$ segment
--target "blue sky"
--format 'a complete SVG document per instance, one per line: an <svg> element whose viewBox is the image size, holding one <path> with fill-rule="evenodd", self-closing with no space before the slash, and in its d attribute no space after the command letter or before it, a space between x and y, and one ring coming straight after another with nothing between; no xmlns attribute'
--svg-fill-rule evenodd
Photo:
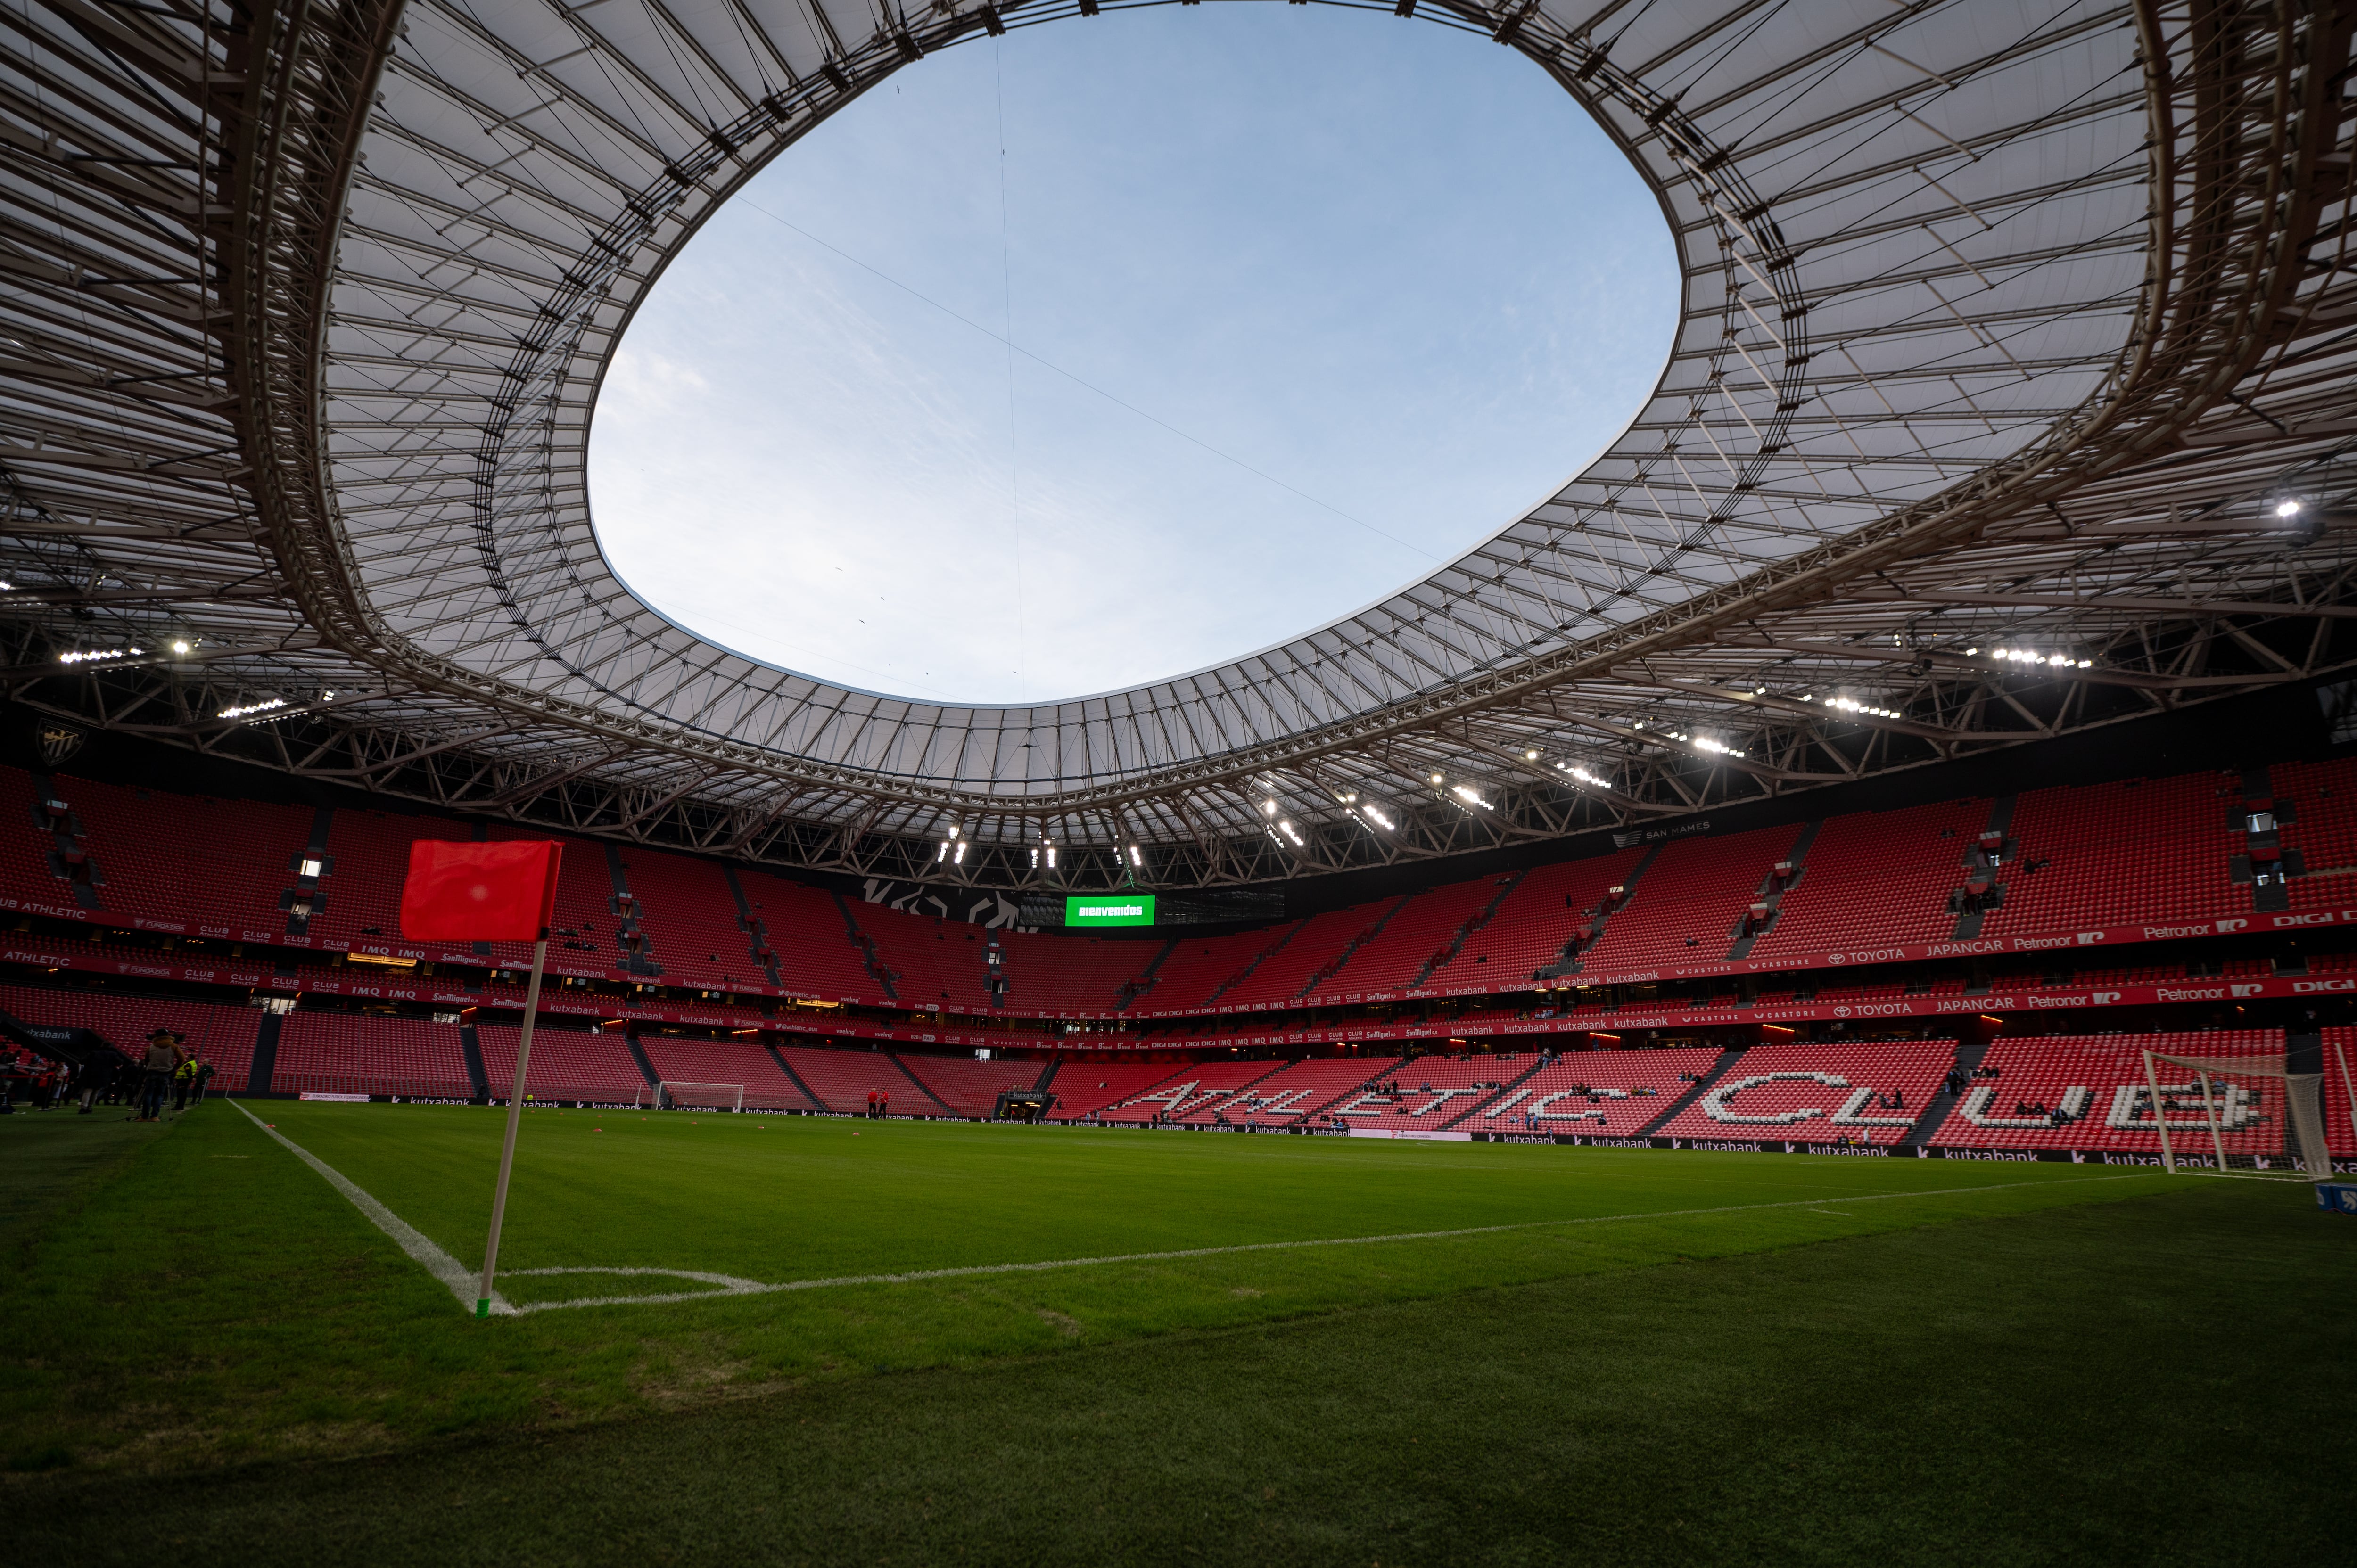
<svg viewBox="0 0 2357 1568"><path fill-rule="evenodd" d="M1070 697L1174 675L1280 641L1382 597L1515 520L1617 435L1660 373L1677 308L1674 254L1656 202L1581 109L1524 59L1480 37L1354 11L1264 5L1168 7L1019 30L928 56L823 124L725 205L657 284L627 334L601 395L589 455L593 517L610 562L638 594L675 619L742 651L833 681L909 696L998 703Z"/></svg>

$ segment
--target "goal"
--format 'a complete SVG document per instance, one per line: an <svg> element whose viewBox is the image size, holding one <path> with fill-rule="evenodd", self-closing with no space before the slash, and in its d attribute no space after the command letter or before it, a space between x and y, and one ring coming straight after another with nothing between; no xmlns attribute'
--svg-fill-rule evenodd
<svg viewBox="0 0 2357 1568"><path fill-rule="evenodd" d="M2172 1173L2186 1168L2320 1182L2333 1179L2326 1139L2321 1050L2313 1037L2295 1040L2289 1053L2212 1058L2144 1051L2145 1083L2123 1092L2128 1126L2158 1132L2164 1165Z"/></svg>
<svg viewBox="0 0 2357 1568"><path fill-rule="evenodd" d="M638 1103L642 1106L662 1109L692 1108L738 1111L743 1110L744 1086L739 1083L694 1082L677 1080L665 1080L640 1090Z"/></svg>

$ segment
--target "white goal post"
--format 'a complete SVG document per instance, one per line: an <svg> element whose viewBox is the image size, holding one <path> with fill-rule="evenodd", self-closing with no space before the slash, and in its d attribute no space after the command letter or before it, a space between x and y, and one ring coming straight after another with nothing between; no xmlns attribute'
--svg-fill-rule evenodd
<svg viewBox="0 0 2357 1568"><path fill-rule="evenodd" d="M2145 1085L2123 1090L2129 1126L2146 1122L2158 1133L2164 1166L2174 1175L2181 1162L2196 1168L2213 1166L2219 1173L2326 1182L2333 1178L2326 1139L2322 1071L2290 1071L2283 1053L2217 1058L2145 1050Z"/></svg>
<svg viewBox="0 0 2357 1568"><path fill-rule="evenodd" d="M745 1087L740 1083L697 1082L680 1080L664 1080L640 1090L637 1104L656 1109L688 1108L742 1111Z"/></svg>

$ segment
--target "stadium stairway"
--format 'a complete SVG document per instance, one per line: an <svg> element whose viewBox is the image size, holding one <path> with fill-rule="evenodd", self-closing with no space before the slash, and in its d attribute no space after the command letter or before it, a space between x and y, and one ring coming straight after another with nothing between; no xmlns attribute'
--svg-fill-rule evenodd
<svg viewBox="0 0 2357 1568"><path fill-rule="evenodd" d="M288 870L296 874L293 885L281 895L280 906L286 913L285 930L290 936L307 936L311 918L325 908L326 894L321 886L322 879L333 874L333 862L327 850L333 822L333 807L322 805L315 810L306 845Z"/></svg>
<svg viewBox="0 0 2357 1568"><path fill-rule="evenodd" d="M264 1012L257 1032L245 1090L250 1095L270 1092L283 1026L284 1015L273 1012Z"/></svg>
<svg viewBox="0 0 2357 1568"><path fill-rule="evenodd" d="M1930 1144L1964 1096L1960 1094L1950 1094L1943 1089L1929 1100L1907 1135L1896 1147L1910 1151ZM1959 1042L1954 1057L1953 1070L1962 1075L1968 1093L1971 1076L1982 1064L1989 1048L1986 1042Z"/></svg>
<svg viewBox="0 0 2357 1568"><path fill-rule="evenodd" d="M776 1045L765 1045L763 1048L785 1076L810 1102L823 1112L832 1112L834 1108L813 1091L789 1063Z"/></svg>
<svg viewBox="0 0 2357 1568"><path fill-rule="evenodd" d="M724 864L721 870L737 910L738 927L746 933L748 954L760 968L770 985L782 990L784 986L778 971L775 953L769 941L765 922L755 917L742 884L734 867Z"/></svg>
<svg viewBox="0 0 2357 1568"><path fill-rule="evenodd" d="M1160 966L1181 946L1182 939L1173 937L1166 943L1144 970L1134 979L1124 983L1116 992L1115 1012L1125 1011L1154 987Z"/></svg>
<svg viewBox="0 0 2357 1568"><path fill-rule="evenodd" d="M34 795L33 811L36 827L48 836L49 843L46 855L51 874L65 880L78 905L85 910L101 911L105 908L98 890L105 880L90 851L89 841L77 816L70 811L70 803L61 800L54 776L38 770L29 775Z"/></svg>
<svg viewBox="0 0 2357 1568"><path fill-rule="evenodd" d="M661 1076L644 1051L634 1031L626 1028L623 1034L623 1042L630 1057L651 1088L662 1082Z"/></svg>
<svg viewBox="0 0 2357 1568"><path fill-rule="evenodd" d="M1806 874L1805 856L1824 822L1822 819L1809 822L1779 865L1790 866L1790 876L1781 876L1774 867L1763 877L1755 895L1754 909L1765 912L1757 925L1750 924L1752 909L1738 918L1735 940L1727 958L1731 961L1746 959L1758 940L1772 930L1780 917L1784 896L1798 886Z"/></svg>
<svg viewBox="0 0 2357 1568"><path fill-rule="evenodd" d="M1556 961L1534 972L1534 980L1556 979L1579 973L1585 962L1578 955L1602 939L1613 910L1598 908L1590 918L1585 935L1576 935L1565 945ZM1623 895L1615 908L1624 907L1635 894L1641 879L1669 843L1665 840L1654 843L1618 885Z"/></svg>
<svg viewBox="0 0 2357 1568"><path fill-rule="evenodd" d="M860 929L851 907L839 891L830 890L828 894L840 914L851 942L860 952L866 971L882 990L887 1000L897 1002L899 997L890 976L881 964L878 949L875 940Z"/></svg>
<svg viewBox="0 0 2357 1568"><path fill-rule="evenodd" d="M1436 971L1446 967L1460 954L1467 941L1493 918L1500 908L1527 876L1527 870L1515 872L1498 880L1496 894L1482 908L1458 927L1446 945L1427 961L1404 989L1413 991L1423 987Z"/></svg>
<svg viewBox="0 0 2357 1568"><path fill-rule="evenodd" d="M1739 1047L1722 1050L1717 1059L1698 1082L1689 1086L1687 1091L1674 1099L1665 1110L1636 1131L1635 1137L1649 1137L1661 1128L1669 1124L1709 1090L1745 1053L1746 1047Z"/></svg>
<svg viewBox="0 0 2357 1568"><path fill-rule="evenodd" d="M460 1034L462 1058L474 1095L478 1100L489 1101L490 1094L479 1036L474 1025L468 1022L461 1024Z"/></svg>
<svg viewBox="0 0 2357 1568"><path fill-rule="evenodd" d="M1206 1011L1224 994L1244 983L1263 962L1274 957L1285 949L1308 925L1308 921L1299 921L1288 928L1279 939L1258 953L1235 974L1211 992L1201 1005Z"/></svg>
<svg viewBox="0 0 2357 1568"><path fill-rule="evenodd" d="M1977 938L1988 911L2003 907L2004 889L1996 867L1988 865L1985 852L1976 844L1968 847L1964 859L1968 883L1958 894L1969 901L1961 908L1951 937L1957 941ZM2009 842L2008 835L2018 797L2005 794L1995 799L1980 840L1996 837L2002 845ZM1986 875L1986 892L1973 897L1970 877Z"/></svg>
<svg viewBox="0 0 2357 1568"><path fill-rule="evenodd" d="M1418 895L1412 893L1402 897L1381 913L1374 920L1349 941L1336 956L1319 968L1294 996L1297 1001L1308 997L1339 974L1361 949L1377 938L1394 917L1400 913Z"/></svg>
<svg viewBox="0 0 2357 1568"><path fill-rule="evenodd" d="M1033 1093L1048 1093L1062 1062L1061 1056L1051 1056L1037 1081L1032 1086Z"/></svg>
<svg viewBox="0 0 2357 1568"><path fill-rule="evenodd" d="M887 1058L913 1087L942 1114L954 1117L961 1114L947 1103L904 1062L897 1053L885 1053Z"/></svg>

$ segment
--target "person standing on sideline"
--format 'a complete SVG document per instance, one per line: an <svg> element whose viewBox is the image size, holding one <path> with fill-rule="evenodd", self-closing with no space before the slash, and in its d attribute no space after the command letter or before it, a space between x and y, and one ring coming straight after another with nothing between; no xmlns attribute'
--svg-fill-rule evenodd
<svg viewBox="0 0 2357 1568"><path fill-rule="evenodd" d="M889 1091L886 1090L879 1092L877 1111L878 1119L888 1119Z"/></svg>
<svg viewBox="0 0 2357 1568"><path fill-rule="evenodd" d="M867 1094L866 1119L872 1120L877 1119L877 1110L878 1091L871 1088Z"/></svg>
<svg viewBox="0 0 2357 1568"><path fill-rule="evenodd" d="M173 1107L176 1112L186 1110L193 1086L196 1069L193 1057L184 1057L175 1070L173 1083Z"/></svg>
<svg viewBox="0 0 2357 1568"><path fill-rule="evenodd" d="M216 1069L210 1059L199 1057L196 1063L190 1095L191 1103L200 1103L205 1097L210 1080L216 1075Z"/></svg>
<svg viewBox="0 0 2357 1568"><path fill-rule="evenodd" d="M79 1080L81 1094L80 1114L91 1114L102 1098L111 1100L119 1075L129 1068L128 1060L111 1047L93 1052L84 1066Z"/></svg>
<svg viewBox="0 0 2357 1568"><path fill-rule="evenodd" d="M135 1121L159 1121L166 1096L180 1059L178 1047L183 1037L171 1028L159 1026L149 1035Z"/></svg>

